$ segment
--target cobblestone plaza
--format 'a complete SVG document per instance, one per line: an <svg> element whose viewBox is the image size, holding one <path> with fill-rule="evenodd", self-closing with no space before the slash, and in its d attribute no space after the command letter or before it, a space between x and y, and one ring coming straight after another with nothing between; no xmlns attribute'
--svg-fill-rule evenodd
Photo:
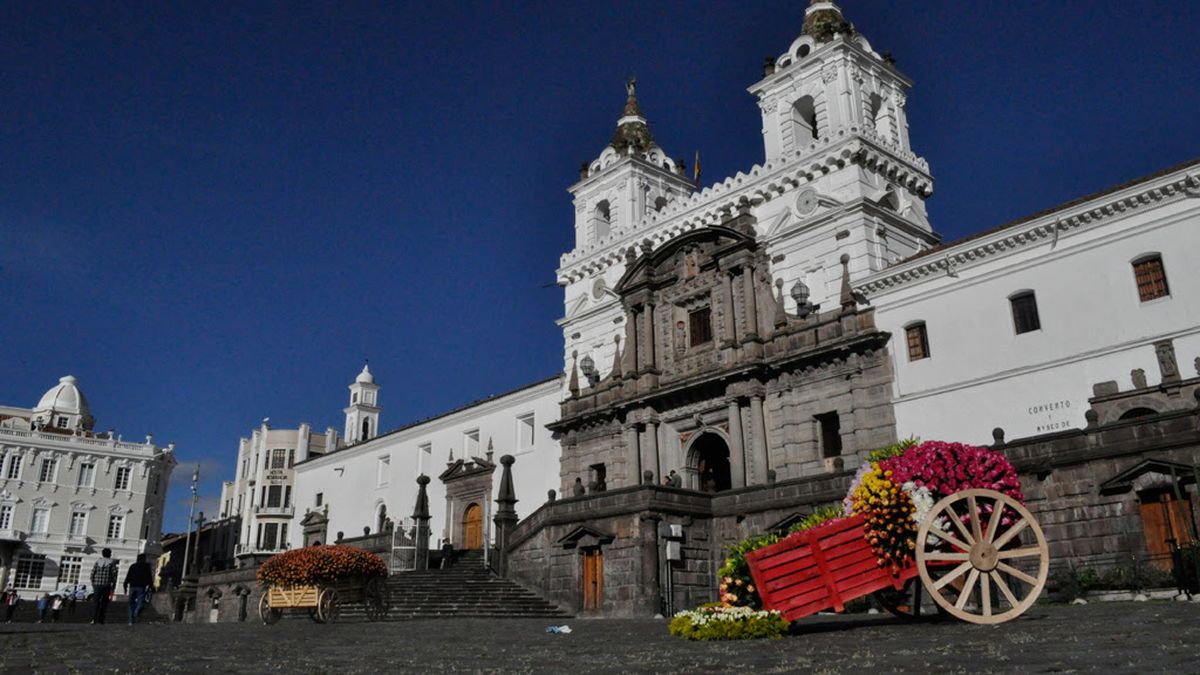
<svg viewBox="0 0 1200 675"><path fill-rule="evenodd" d="M1097 603L1085 606L1044 605L1033 608L1021 619L993 627L950 621L921 624L901 623L889 617L861 615L819 617L805 621L800 634L777 641L689 642L669 636L665 620L562 620L573 629L570 634L547 634L545 620L497 620L469 619L315 625L306 620L286 620L269 627L255 623L110 625L14 623L0 626L0 671L7 673L136 672L280 672L315 673L424 672L590 673L595 672L790 672L823 673L884 672L1196 672L1200 625L1200 602Z"/></svg>

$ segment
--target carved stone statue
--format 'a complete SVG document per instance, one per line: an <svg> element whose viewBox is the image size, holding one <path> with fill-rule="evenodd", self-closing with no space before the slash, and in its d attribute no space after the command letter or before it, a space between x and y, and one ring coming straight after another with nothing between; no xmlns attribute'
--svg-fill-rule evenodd
<svg viewBox="0 0 1200 675"><path fill-rule="evenodd" d="M1180 380L1180 375L1172 340L1165 340L1154 344L1161 374L1163 382Z"/></svg>
<svg viewBox="0 0 1200 675"><path fill-rule="evenodd" d="M1131 377L1134 389L1142 389L1148 386L1144 370L1139 368L1131 370Z"/></svg>

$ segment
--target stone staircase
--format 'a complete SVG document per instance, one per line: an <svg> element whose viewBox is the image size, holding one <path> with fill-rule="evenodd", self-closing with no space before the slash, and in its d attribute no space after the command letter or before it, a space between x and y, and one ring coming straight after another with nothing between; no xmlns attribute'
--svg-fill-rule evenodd
<svg viewBox="0 0 1200 675"><path fill-rule="evenodd" d="M388 578L392 606L386 620L462 617L561 618L572 616L512 581L495 576L485 567L481 551L460 552L451 568L395 573ZM341 605L338 621L366 621L365 611L360 603Z"/></svg>

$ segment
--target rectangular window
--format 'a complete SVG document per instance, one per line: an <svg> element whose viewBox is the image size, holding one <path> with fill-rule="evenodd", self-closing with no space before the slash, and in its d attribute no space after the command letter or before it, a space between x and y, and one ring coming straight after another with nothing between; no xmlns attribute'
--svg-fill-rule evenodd
<svg viewBox="0 0 1200 675"><path fill-rule="evenodd" d="M57 427L64 429L68 427L68 418L64 416L59 416L57 419Z"/></svg>
<svg viewBox="0 0 1200 675"><path fill-rule="evenodd" d="M278 485L272 485L268 487L266 506L271 508L280 507L282 502L282 486Z"/></svg>
<svg viewBox="0 0 1200 675"><path fill-rule="evenodd" d="M124 535L125 515L112 514L109 518L107 533L107 538L111 540L118 539L122 539Z"/></svg>
<svg viewBox="0 0 1200 675"><path fill-rule="evenodd" d="M69 528L69 534L73 536L82 536L86 534L87 512L76 511L71 513L71 518Z"/></svg>
<svg viewBox="0 0 1200 675"><path fill-rule="evenodd" d="M61 558L57 585L60 587L66 587L73 586L79 583L82 567L82 557L78 556L65 556Z"/></svg>
<svg viewBox="0 0 1200 675"><path fill-rule="evenodd" d="M274 469L282 469L286 467L287 455L287 450L281 448L272 450L269 468Z"/></svg>
<svg viewBox="0 0 1200 675"><path fill-rule="evenodd" d="M468 459L479 455L479 442L480 434L478 428L464 433L464 458Z"/></svg>
<svg viewBox="0 0 1200 675"><path fill-rule="evenodd" d="M315 506L319 507L323 505L324 501L324 497L323 493L316 493L315 498Z"/></svg>
<svg viewBox="0 0 1200 675"><path fill-rule="evenodd" d="M1161 256L1155 255L1133 263L1133 267L1140 301L1144 302L1169 295L1169 289Z"/></svg>
<svg viewBox="0 0 1200 675"><path fill-rule="evenodd" d="M10 530L12 525L13 511L14 507L10 504L0 505L0 530Z"/></svg>
<svg viewBox="0 0 1200 675"><path fill-rule="evenodd" d="M247 476L248 466L248 459L243 459L242 463L241 472L240 476L242 480L245 480Z"/></svg>
<svg viewBox="0 0 1200 675"><path fill-rule="evenodd" d="M287 468L293 468L295 461L295 449L288 449Z"/></svg>
<svg viewBox="0 0 1200 675"><path fill-rule="evenodd" d="M711 320L711 308L707 307L689 311L689 346L694 347L711 342L713 338Z"/></svg>
<svg viewBox="0 0 1200 675"><path fill-rule="evenodd" d="M31 525L31 532L36 533L48 533L50 509L43 507L34 507Z"/></svg>
<svg viewBox="0 0 1200 675"><path fill-rule="evenodd" d="M128 467L117 467L114 485L114 489L119 490L129 490L132 471L132 469Z"/></svg>
<svg viewBox="0 0 1200 675"><path fill-rule="evenodd" d="M818 415L814 417L818 426L822 455L827 458L842 455L842 443L840 431L840 421L837 411Z"/></svg>
<svg viewBox="0 0 1200 675"><path fill-rule="evenodd" d="M283 522L280 526L279 546L277 547L282 550L288 547L287 537L288 539L288 524Z"/></svg>
<svg viewBox="0 0 1200 675"><path fill-rule="evenodd" d="M390 478L390 454L389 456L378 457L377 474L377 485L381 487L388 485Z"/></svg>
<svg viewBox="0 0 1200 675"><path fill-rule="evenodd" d="M39 475L39 482L48 483L54 482L55 478L57 463L57 458L42 459Z"/></svg>
<svg viewBox="0 0 1200 675"><path fill-rule="evenodd" d="M285 486L283 505L285 507L289 507L291 504L292 486L289 485Z"/></svg>
<svg viewBox="0 0 1200 675"><path fill-rule="evenodd" d="M9 463L7 468L6 479L20 479L21 475L22 455L18 453L9 456Z"/></svg>
<svg viewBox="0 0 1200 675"><path fill-rule="evenodd" d="M535 418L532 413L517 417L517 446L518 450L525 450L533 447L535 438Z"/></svg>
<svg viewBox="0 0 1200 675"><path fill-rule="evenodd" d="M39 554L22 554L17 561L14 583L16 588L31 590L40 589L44 572L46 556Z"/></svg>
<svg viewBox="0 0 1200 675"><path fill-rule="evenodd" d="M265 550L276 550L277 546L279 525L276 523L263 523L263 537L262 548Z"/></svg>
<svg viewBox="0 0 1200 675"><path fill-rule="evenodd" d="M914 361L924 359L930 356L926 326L926 324L922 322L910 326L905 329L906 335L909 361Z"/></svg>
<svg viewBox="0 0 1200 675"><path fill-rule="evenodd" d="M77 484L78 487L94 487L95 477L95 463L81 463L79 469Z"/></svg>
<svg viewBox="0 0 1200 675"><path fill-rule="evenodd" d="M1034 292L1024 292L1010 297L1015 333L1019 334L1040 330L1040 321Z"/></svg>

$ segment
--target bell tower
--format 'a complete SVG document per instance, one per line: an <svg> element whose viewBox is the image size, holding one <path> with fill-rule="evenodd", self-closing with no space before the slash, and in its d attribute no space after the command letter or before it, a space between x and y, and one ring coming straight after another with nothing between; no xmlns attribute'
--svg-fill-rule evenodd
<svg viewBox="0 0 1200 675"><path fill-rule="evenodd" d="M621 252L630 245L630 239L651 228L649 216L660 213L670 204L692 194L696 186L687 177L683 163L673 159L658 145L640 108L636 79L626 82L626 100L610 141L597 158L582 164L578 181L569 188L575 209L575 247L563 259L615 260L612 265L599 266L585 275L564 282L565 312L559 323L564 332L564 367L569 366L571 354L577 350L583 362L597 364L597 373L606 374L613 361L613 335L622 334L623 313L612 289L624 271L624 256Z"/></svg>
<svg viewBox="0 0 1200 675"><path fill-rule="evenodd" d="M344 409L346 420L344 437L348 445L372 439L378 435L378 421L380 410L377 397L380 388L365 363L363 368L349 388L350 392L350 405Z"/></svg>

